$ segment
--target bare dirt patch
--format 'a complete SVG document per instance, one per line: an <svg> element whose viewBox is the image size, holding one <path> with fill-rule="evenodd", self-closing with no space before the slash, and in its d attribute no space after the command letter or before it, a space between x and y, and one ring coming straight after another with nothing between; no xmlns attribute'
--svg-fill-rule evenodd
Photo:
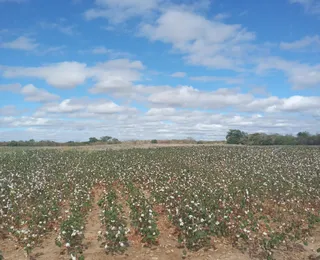
<svg viewBox="0 0 320 260"><path fill-rule="evenodd" d="M313 230L312 236L308 239L308 244L306 245L301 244L303 243L297 243L290 246L289 250L277 250L274 255L275 260L320 260L320 253L316 251L320 248L320 226L319 226Z"/></svg>
<svg viewBox="0 0 320 260"><path fill-rule="evenodd" d="M0 249L2 253L5 260L25 259L26 259L26 255L24 250L18 246L14 239L9 236L3 232L0 231Z"/></svg>
<svg viewBox="0 0 320 260"><path fill-rule="evenodd" d="M100 246L100 244L98 240L98 233L101 229L101 224L99 216L100 212L100 209L98 205L98 202L103 193L104 188L101 186L96 186L93 191L94 197L93 205L92 209L87 218L87 222L84 235L85 235L84 242L85 249L84 254L85 259L105 259L105 254L103 250Z"/></svg>

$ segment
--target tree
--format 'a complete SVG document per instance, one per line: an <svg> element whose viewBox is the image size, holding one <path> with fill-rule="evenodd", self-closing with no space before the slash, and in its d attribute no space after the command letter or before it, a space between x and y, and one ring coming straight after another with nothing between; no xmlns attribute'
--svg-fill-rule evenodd
<svg viewBox="0 0 320 260"><path fill-rule="evenodd" d="M297 140L299 144L305 145L309 144L310 140L312 143L311 139L312 137L308 132L304 131L305 132L299 132L297 135Z"/></svg>
<svg viewBox="0 0 320 260"><path fill-rule="evenodd" d="M106 142L110 141L112 138L111 136L104 136L100 138L101 141Z"/></svg>
<svg viewBox="0 0 320 260"><path fill-rule="evenodd" d="M90 137L89 139L89 143L94 143L100 141L95 137Z"/></svg>
<svg viewBox="0 0 320 260"><path fill-rule="evenodd" d="M247 133L244 132L236 129L230 129L227 134L226 139L228 144L245 144L247 139Z"/></svg>

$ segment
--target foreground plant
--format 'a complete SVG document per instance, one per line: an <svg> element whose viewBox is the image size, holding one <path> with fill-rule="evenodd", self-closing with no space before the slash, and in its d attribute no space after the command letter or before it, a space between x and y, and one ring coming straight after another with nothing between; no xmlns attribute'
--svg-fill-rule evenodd
<svg viewBox="0 0 320 260"><path fill-rule="evenodd" d="M190 250L210 247L217 237L222 237L237 247L247 251L254 258L258 254L270 259L275 251L290 249L294 243L306 243L320 220L320 149L315 147L284 147L280 149L271 147L254 147L205 146L188 148L134 149L114 151L83 151L37 150L0 152L0 222L5 232L9 232L29 254L39 244L48 233L54 230L59 230L58 244L63 247L74 257L82 257L82 244L88 210L92 207L92 191L97 183L102 183L108 187L114 187L102 199L100 204L104 226L100 236L109 253L121 252L127 245L126 223L121 205L127 203L130 209L130 221L143 243L150 246L158 243L159 231L157 225L156 207L162 207L161 214L170 219L181 246ZM115 190L124 194L121 199L116 197ZM64 217L66 209L69 213Z"/></svg>
<svg viewBox="0 0 320 260"><path fill-rule="evenodd" d="M127 188L129 192L128 197L128 204L131 210L130 216L132 220L133 225L140 234L142 238L141 242L145 243L145 245L149 246L159 244L157 239L159 235L159 231L157 227L156 218L156 214L153 210L151 205L145 197L143 193L130 182L129 181Z"/></svg>
<svg viewBox="0 0 320 260"><path fill-rule="evenodd" d="M129 230L127 229L125 219L124 221L122 207L117 202L117 196L115 191L111 189L108 193L103 196L99 201L98 204L101 209L101 214L100 218L106 230L99 232L99 240L102 241L102 245L107 253L113 253L111 254L120 253L124 253L128 246L129 246L128 241L127 234Z"/></svg>

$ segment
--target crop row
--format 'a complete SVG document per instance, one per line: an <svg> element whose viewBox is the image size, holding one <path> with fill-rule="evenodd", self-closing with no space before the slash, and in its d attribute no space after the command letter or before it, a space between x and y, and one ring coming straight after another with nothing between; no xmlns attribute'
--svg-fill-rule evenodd
<svg viewBox="0 0 320 260"><path fill-rule="evenodd" d="M229 240L235 246L247 249L250 254L260 253L270 259L275 249L297 242L306 242L320 219L320 149L308 147L287 147L283 148L263 147L220 147L167 148L155 149L135 149L115 151L81 151L39 150L17 151L0 153L0 197L0 223L2 231L11 233L29 253L49 232L57 228L60 235L56 243L68 249L69 254L82 256L82 244L87 214L92 205L93 197L91 192L96 183L104 183L108 190L99 203L102 211L102 222L105 229L102 233L102 243L111 251L128 247L126 229L131 223L134 232L141 236L142 243L149 245L157 244L159 233L155 208L160 206L176 230L177 238L181 245L191 250L210 247L216 238L223 237ZM130 211L130 224L125 221L123 209L126 202ZM112 221L117 224L117 233L109 232L112 228ZM125 247L116 248L121 241ZM120 225L124 229L118 235ZM117 195L120 189L121 198Z"/></svg>

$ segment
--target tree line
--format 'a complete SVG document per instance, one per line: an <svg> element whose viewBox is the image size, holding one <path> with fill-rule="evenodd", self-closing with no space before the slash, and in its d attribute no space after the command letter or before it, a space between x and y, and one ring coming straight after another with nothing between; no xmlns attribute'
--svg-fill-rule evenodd
<svg viewBox="0 0 320 260"><path fill-rule="evenodd" d="M313 135L306 131L302 132L299 132L296 136L292 135L270 134L261 133L257 133L249 134L240 130L236 129L230 129L227 134L226 138L226 142L229 144L257 145L320 145L320 134Z"/></svg>
<svg viewBox="0 0 320 260"><path fill-rule="evenodd" d="M90 137L88 141L84 141L82 142L78 141L58 142L47 140L36 141L32 139L26 141L20 140L18 141L14 140L6 142L0 142L0 146L10 146L14 147L21 146L69 146L80 146L84 145L101 144L115 144L122 143L116 138L114 138L110 136L105 136L98 138L94 137Z"/></svg>

